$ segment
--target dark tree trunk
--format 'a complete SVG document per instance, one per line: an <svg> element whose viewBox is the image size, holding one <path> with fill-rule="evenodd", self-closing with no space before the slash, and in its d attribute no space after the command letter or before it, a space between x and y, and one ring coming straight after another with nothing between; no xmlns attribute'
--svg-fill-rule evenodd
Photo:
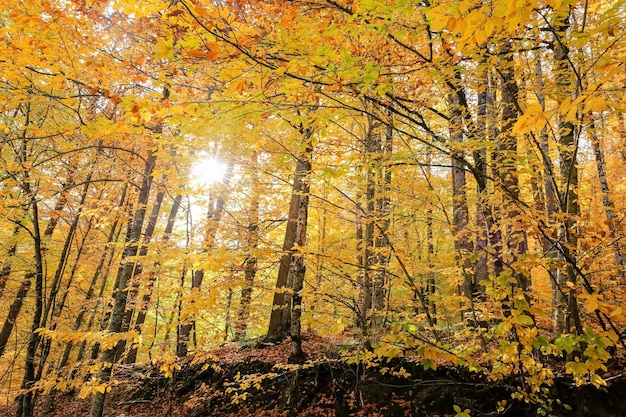
<svg viewBox="0 0 626 417"><path fill-rule="evenodd" d="M519 92L514 72L514 59L510 41L505 41L501 48L501 60L502 64L500 73L502 86L501 90L502 112L502 129L500 133L496 151L495 162L498 167L498 181L503 192L504 206L501 210L506 209L500 213L499 217L505 225L494 238L494 247L499 250L498 259L496 263L496 275L500 273L505 262L510 265L526 252L527 245L525 232L519 228L512 227L511 220L515 220L520 214L518 207L519 201L519 188L516 165L518 147L516 135L512 131L514 125L518 118L518 96ZM528 285L528 277L520 271L512 271L519 289L526 292ZM502 232L506 232L506 238L502 240Z"/></svg>
<svg viewBox="0 0 626 417"><path fill-rule="evenodd" d="M149 244L153 236L163 200L165 191L161 190L157 193L143 236L143 241L138 253L139 259L144 258L148 253ZM143 265L137 261L131 279L131 288L127 297L133 305L136 301L140 286L140 277L143 271ZM126 332L130 329L130 325L137 306L133 306L133 308L126 308L123 318L121 332ZM126 347L126 341L122 340L117 346L116 357L116 361L123 357ZM129 364L128 358L124 361ZM161 179L165 179L164 175Z"/></svg>
<svg viewBox="0 0 626 417"><path fill-rule="evenodd" d="M301 326L302 302L302 293L306 268L304 260L305 254L292 248L291 253L291 261L289 273L292 278L293 288L290 329L291 343L290 354L288 360L291 363L303 363L307 356L302 349ZM296 219L295 244L300 248L305 248L307 241L307 235L308 213L310 186L310 177L312 165L311 160L313 151L313 147L311 143L312 128L310 127L302 130L305 149L299 158L298 165L302 171L295 174L303 179L302 181L296 214Z"/></svg>
<svg viewBox="0 0 626 417"><path fill-rule="evenodd" d="M559 238L569 249L571 255L577 252L578 241L575 229L580 212L580 208L578 200L578 164L577 160L579 131L573 123L561 117L559 121L558 137L559 147L559 167L562 184L560 195L560 211L566 216L560 225ZM577 334L582 334L582 325L578 310L578 303L576 293L576 285L577 277L574 265L568 262L564 268L559 268L557 272L558 286L557 294L562 294L566 296L555 306L558 314L566 315L558 319L557 333L563 332L569 332L573 325ZM569 51L565 45L560 42L559 35L555 32L554 51L556 83L559 103L571 94L571 71L569 67ZM557 29L558 33L565 34L569 28L569 12L558 24ZM563 322L563 328L559 328Z"/></svg>
<svg viewBox="0 0 626 417"><path fill-rule="evenodd" d="M138 334L142 333L147 313L148 306L150 302L152 293L152 289L157 278L156 274L151 274L149 278L146 291L142 298L142 304L137 311L137 316L135 322L135 330ZM167 242L169 239L172 232L177 214L182 200L182 196L178 194L175 198L169 214L167 223L164 231L163 242ZM132 364L136 362L138 350L138 346L133 346L130 350L125 361L128 364Z"/></svg>
<svg viewBox="0 0 626 417"><path fill-rule="evenodd" d="M129 237L122 258L126 262L119 268L115 290L115 299L108 332L119 333L122 328L122 321L126 306L128 291L127 287L135 266L135 262L127 260L137 255L148 201L152 183L152 174L157 157L150 151L147 158L142 182L137 200L137 204L133 219ZM114 346L102 352L102 360L103 366L98 375L99 383L108 383L111 375L116 353L116 347ZM105 392L97 392L92 399L89 417L102 417L104 409Z"/></svg>
<svg viewBox="0 0 626 417"><path fill-rule="evenodd" d="M259 216L259 199L260 193L258 171L258 157L255 151L252 156L252 164L250 173L251 177L251 198L248 217L248 224L246 230L247 241L246 244L248 253L243 263L244 275L244 286L241 291L241 296L235 332L235 339L240 340L245 336L247 329L250 312L254 282L257 270L257 257L254 252L258 248Z"/></svg>
<svg viewBox="0 0 626 417"><path fill-rule="evenodd" d="M11 274L12 268L12 259L15 255L17 250L17 243L12 243L8 251L7 250L6 260L4 261L2 269L0 271L0 297L1 299L8 279ZM20 226L16 226L13 233L12 237L14 241L17 239L20 230Z"/></svg>
<svg viewBox="0 0 626 417"><path fill-rule="evenodd" d="M33 227L32 234L34 245L35 269L34 277L35 279L35 304L31 329L31 333L26 350L26 359L24 367L24 375L21 388L27 391L20 395L17 400L18 404L17 417L33 417L34 413L34 393L32 389L35 382L35 369L36 355L40 340L40 335L36 330L41 326L41 322L43 311L43 257L42 238L39 227L39 214L37 201L34 197L31 203L32 211Z"/></svg>
<svg viewBox="0 0 626 417"><path fill-rule="evenodd" d="M295 242L298 223L298 209L300 205L299 201L307 186L305 177L308 173L306 158L299 157L297 162L294 175L293 188L291 196L288 218L282 247L283 253L279 262L279 267L272 304L272 308L266 340L272 342L283 340L285 334L289 329L289 324L291 299L289 291L293 289L288 281L292 255L292 250Z"/></svg>

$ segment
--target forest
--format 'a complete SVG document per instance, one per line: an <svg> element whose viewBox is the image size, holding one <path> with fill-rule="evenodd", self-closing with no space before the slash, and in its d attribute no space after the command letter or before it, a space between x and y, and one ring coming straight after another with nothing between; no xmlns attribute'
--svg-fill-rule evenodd
<svg viewBox="0 0 626 417"><path fill-rule="evenodd" d="M89 417L102 417L118 370L151 364L165 380L173 378L183 365L223 346L287 346L281 369L302 369L321 359L309 341L319 337L336 350L337 360L385 370L385 364L404 361L423 373L445 368L475 374L493 383L507 380L508 398L493 404L493 415L505 412L512 402L532 404L540 415L550 415L561 401L547 394L561 377L574 386L606 390L623 375L615 370L626 350L626 262L623 251L626 228L626 1L613 0L0 0L0 404L13 405L17 417L30 417L54 407L55 393L72 392L89 401ZM229 391L234 404L261 381L240 382ZM481 414L452 403L447 413L461 417ZM403 378L408 369L399 367L393 374ZM272 378L267 368L257 378Z"/></svg>

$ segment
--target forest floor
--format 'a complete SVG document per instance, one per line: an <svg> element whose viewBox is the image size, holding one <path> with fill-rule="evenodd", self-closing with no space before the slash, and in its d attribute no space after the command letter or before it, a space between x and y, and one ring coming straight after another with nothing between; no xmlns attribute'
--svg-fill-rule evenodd
<svg viewBox="0 0 626 417"><path fill-rule="evenodd" d="M493 382L481 375L443 364L435 370L424 370L417 360L395 359L381 365L371 366L346 359L337 348L336 340L311 336L304 343L304 348L309 354L309 362L304 365L288 365L289 343L245 348L237 344L228 344L213 352L184 358L170 378L165 377L158 365L118 366L113 377L118 382L107 395L105 417L228 417L363 416L381 417L428 416L532 416L543 415L589 417L609 417L626 416L626 381L623 364L614 366L608 387L597 389L590 384L576 387L566 375L557 378L546 395L553 408L546 413L535 405L513 400L511 396L520 384L516 379ZM89 399L80 399L75 391L56 394L53 410L43 413L43 398L38 401L36 417L88 416ZM0 406L0 417L15 416L15 405Z"/></svg>

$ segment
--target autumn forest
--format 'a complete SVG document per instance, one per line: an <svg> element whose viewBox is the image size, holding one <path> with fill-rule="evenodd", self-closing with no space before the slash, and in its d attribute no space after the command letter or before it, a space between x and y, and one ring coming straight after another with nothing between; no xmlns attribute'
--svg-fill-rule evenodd
<svg viewBox="0 0 626 417"><path fill-rule="evenodd" d="M622 357L626 348L626 243L626 75L626 1L616 0L5 0L0 5L0 389L4 403L17 403L17 417L33 417L36 401L50 404L53 393L71 390L90 400L90 417L102 417L117 367L151 362L166 379L180 368L180 360L230 343L289 344L288 362L295 367L311 360L302 342L309 335L332 338L352 346L344 357L374 365L393 358L411 358L427 371L446 365L482 374L493 382L514 376L517 383L511 399L534 404L549 415L551 405L544 395L555 379L554 358L574 385L607 386L608 364Z"/></svg>

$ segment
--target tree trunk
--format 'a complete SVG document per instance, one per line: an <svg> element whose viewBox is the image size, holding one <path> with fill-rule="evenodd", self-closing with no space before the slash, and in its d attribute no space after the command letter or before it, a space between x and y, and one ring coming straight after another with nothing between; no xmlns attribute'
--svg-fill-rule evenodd
<svg viewBox="0 0 626 417"><path fill-rule="evenodd" d="M207 253L214 245L215 237L223 213L225 202L225 195L231 179L234 167L234 163L231 159L228 164L224 177L220 185L220 190L215 201L210 201L207 216L207 225L204 232L202 253ZM177 356L180 357L186 356L188 352L188 345L192 331L195 327L195 323L193 319L187 320L180 323L177 330ZM193 272L191 291L199 291L201 287L204 276L204 270L198 270ZM183 318L179 316L179 321Z"/></svg>
<svg viewBox="0 0 626 417"><path fill-rule="evenodd" d="M157 157L150 151L149 152L138 197L129 237L122 258L125 262L119 270L115 291L115 299L109 327L109 333L119 333L122 327L123 316L125 311L128 292L127 287L135 266L135 262L127 260L137 255L143 225L152 182L152 174ZM101 361L103 366L98 374L98 380L102 383L108 383L111 375L116 353L116 346L104 350ZM91 404L89 417L103 417L105 392L97 392L94 396Z"/></svg>
<svg viewBox="0 0 626 417"><path fill-rule="evenodd" d="M302 293L306 268L304 260L304 252L292 248L291 253L291 261L289 274L292 276L293 290L291 312L291 320L290 329L291 343L290 354L288 360L289 363L303 363L307 356L302 349L301 326L302 300ZM301 171L296 173L302 180L301 189L299 190L300 196L296 213L296 226L294 247L302 248L306 247L307 237L308 211L310 188L310 177L312 165L311 161L313 149L311 142L312 128L309 127L301 131L303 136L305 149L299 158L298 165Z"/></svg>
<svg viewBox="0 0 626 417"><path fill-rule="evenodd" d="M362 330L366 333L371 324L374 306L373 303L373 289L376 258L375 247L376 205L376 169L379 165L380 151L380 142L377 137L377 130L380 126L379 122L375 121L370 117L368 117L368 126L364 140L365 189L364 202L365 211L362 220L364 223L363 244L362 271L361 304L360 308L362 315L361 320Z"/></svg>
<svg viewBox="0 0 626 417"><path fill-rule="evenodd" d="M300 206L300 199L303 194L306 187L305 175L308 175L309 170L306 158L300 157L297 161L294 175L293 186L287 223L282 247L283 253L279 262L279 266L273 299L268 330L266 340L270 342L275 342L283 340L285 333L289 330L289 326L291 298L289 293L293 288L288 282L293 247L297 237L298 215L298 209ZM304 139L308 141L309 137Z"/></svg>
<svg viewBox="0 0 626 417"><path fill-rule="evenodd" d="M16 294L13 302L9 308L8 314L6 318L0 334L0 356L2 356L5 350L17 318L18 317L25 300L27 294L32 284L32 279L34 276L31 272L24 277L24 278Z"/></svg>
<svg viewBox="0 0 626 417"><path fill-rule="evenodd" d="M565 121L562 116L559 120L559 165L562 184L560 199L560 210L566 217L561 223L559 231L559 239L567 246L570 253L576 254L578 242L575 229L580 212L580 208L578 200L578 165L577 161L578 143L578 132L572 121ZM566 295L563 305L555 307L561 311L565 311L564 328L556 331L569 332L573 324L577 334L582 334L583 329L578 310L578 304L576 294L576 277L575 266L568 262L565 267L558 270L558 277L559 291ZM559 39L555 39L554 53L557 93L557 100L559 104L571 94L571 72L569 66L569 51L566 46L561 43ZM559 23L557 28L558 32L565 34L569 27L569 12ZM555 31L555 37L559 36Z"/></svg>
<svg viewBox="0 0 626 417"><path fill-rule="evenodd" d="M155 230L164 196L164 191L160 189L156 196L143 236L143 241L138 253L139 259L144 258L148 253L149 244L153 236ZM131 279L131 288L128 297L131 303L135 303L139 291L140 283L140 276L143 271L143 267L141 263L137 262L134 269ZM126 332L130 329L130 325L137 306L133 306L133 308L127 308L123 316L121 332ZM122 357L126 348L126 341L122 340L117 346L116 357L116 362ZM162 178L164 181L165 177L163 174ZM128 363L126 358L126 363Z"/></svg>
<svg viewBox="0 0 626 417"><path fill-rule="evenodd" d="M592 143L598 174L598 178L602 192L602 200L605 211L606 218L609 224L609 230L614 234L617 224L617 216L615 213L615 206L610 194L610 190L606 173L606 167L604 153L601 148L600 139L597 135L595 124L593 121L589 127L590 135L592 139ZM616 267L617 265L617 275L619 279L620 286L625 285L625 272L626 266L623 254L617 238L612 246Z"/></svg>
<svg viewBox="0 0 626 417"><path fill-rule="evenodd" d="M260 193L258 171L258 154L254 152L251 159L252 163L250 172L251 178L251 198L248 217L248 224L246 230L248 253L243 263L244 275L244 286L241 291L241 296L235 332L235 339L239 340L243 338L247 330L250 313L253 287L257 269L257 255L254 253L258 246L259 220L259 199Z"/></svg>
<svg viewBox="0 0 626 417"><path fill-rule="evenodd" d="M390 243L387 236L389 229L391 218L391 203L388 194L391 186L392 174L392 169L390 164L393 148L393 124L391 120L387 123L384 136L384 140L380 145L380 156L377 170L378 174L377 182L378 186L376 201L376 216L378 223L378 233L375 241L376 265L376 270L374 275L373 302L374 315L372 316L374 326L380 326L384 323L385 315L387 294L390 292L388 268L391 254Z"/></svg>
<svg viewBox="0 0 626 417"><path fill-rule="evenodd" d="M452 153L451 163L452 185L452 198L453 211L452 224L457 262L461 269L462 282L460 286L461 292L471 303L473 296L473 277L470 271L469 255L472 251L472 245L467 230L469 222L469 212L467 200L465 167L463 161L463 152L461 148L464 141L463 126L463 107L465 103L464 93L459 86L453 86L457 90L449 94L450 108L451 106L449 127L453 148L457 148Z"/></svg>
<svg viewBox="0 0 626 417"><path fill-rule="evenodd" d="M147 313L148 306L150 302L152 293L152 289L157 278L157 274L151 274L148 281L146 291L143 296L141 306L138 310L135 322L135 330L138 334L142 333ZM174 227L175 221L182 199L182 195L177 195L175 198L169 214L167 223L164 231L163 242L167 242L169 239ZM136 362L138 350L138 346L133 346L130 350L125 361L128 364L132 364Z"/></svg>
<svg viewBox="0 0 626 417"><path fill-rule="evenodd" d="M517 207L520 201L518 180L516 168L516 162L518 149L517 138L511 131L518 118L518 88L514 72L514 62L511 41L507 39L501 48L501 59L502 63L500 72L502 87L501 97L502 103L502 127L497 146L495 162L498 168L498 176L499 184L504 194L504 206L501 210L508 209L500 214L500 218L505 224L504 230L500 230L499 234L496 238L496 247L499 251L499 261L496 275L500 273L504 262L508 265L512 264L522 255L526 252L527 245L525 232L520 228L513 225L520 213ZM526 293L528 285L528 279L523 272L513 270L512 273L519 289ZM502 240L502 231L506 232L506 240Z"/></svg>
<svg viewBox="0 0 626 417"><path fill-rule="evenodd" d="M12 270L12 259L15 255L17 250L17 243L12 243L8 251L7 250L6 260L4 261L2 269L0 271L0 298L1 300L7 282ZM14 241L17 240L18 234L19 234L20 226L16 226L13 233L12 237Z"/></svg>
<svg viewBox="0 0 626 417"><path fill-rule="evenodd" d="M489 235L492 223L491 214L491 209L488 201L487 178L487 153L485 147L477 149L473 152L473 156L475 165L477 189L476 220L477 234L475 246L474 250L477 258L473 280L474 284L473 291L477 293L481 298L484 298L485 290L484 282L488 279L489 273L487 254L489 242ZM476 139L494 138L490 135L489 123L494 123L489 117L490 111L489 106L493 104L490 101L491 95L490 78L486 71L483 80L484 89L477 94L478 106Z"/></svg>
<svg viewBox="0 0 626 417"><path fill-rule="evenodd" d="M32 389L35 382L35 367L36 355L40 339L40 335L36 330L40 327L43 311L43 279L44 275L42 238L39 226L39 215L37 199L33 197L31 204L33 225L32 235L34 244L35 270L34 276L35 280L35 305L30 335L26 350L26 359L24 367L24 375L21 388L27 391L17 397L18 404L17 417L33 417L34 411L34 393ZM30 187L27 183L28 189L30 195Z"/></svg>

